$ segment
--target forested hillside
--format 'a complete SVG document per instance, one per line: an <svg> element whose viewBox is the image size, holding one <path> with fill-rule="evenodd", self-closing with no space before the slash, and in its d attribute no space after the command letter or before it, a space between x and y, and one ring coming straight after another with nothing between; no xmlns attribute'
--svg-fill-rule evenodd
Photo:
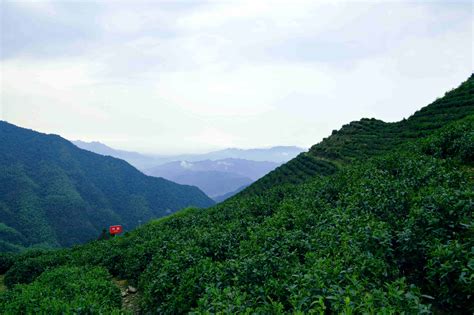
<svg viewBox="0 0 474 315"><path fill-rule="evenodd" d="M97 238L102 229L112 224L123 224L126 229L130 229L153 218L157 218L188 206L206 207L214 204L205 194L195 187L179 185L163 179L145 176L127 163L115 158L101 156L78 148L69 142L56 135L47 135L21 128L2 121L0 128L0 252L15 251L28 247L50 247L69 246Z"/></svg>
<svg viewBox="0 0 474 315"><path fill-rule="evenodd" d="M336 168L347 164L354 160L365 158L381 154L404 142L428 135L435 130L444 126L448 123L462 118L474 113L474 103L473 99L474 89L474 76L471 77L457 88L446 93L431 104L423 108L407 119L394 123L388 123L375 119L362 119L343 126L340 130L334 130L330 136L314 146L307 152L299 154L296 158L278 168L249 187L244 193L259 193L273 186L285 183L299 183L304 182L316 175L323 175L332 174Z"/></svg>
<svg viewBox="0 0 474 315"><path fill-rule="evenodd" d="M45 252L31 252L16 256L0 256L0 273L5 272L5 283L9 289L0 296L0 309L13 313L46 312L122 312L119 293L110 278L125 279L138 288L138 306L143 313L179 314L184 313L277 313L408 314L471 314L474 310L474 223L473 218L474 190L474 123L472 77L469 81L405 121L391 125L370 119L348 125L311 149L309 154L301 155L224 203L204 210L191 208L149 223L125 236L106 241L97 241L69 249ZM77 288L69 284L74 280L84 284L87 294L81 302ZM383 134L390 145L378 140Z"/></svg>

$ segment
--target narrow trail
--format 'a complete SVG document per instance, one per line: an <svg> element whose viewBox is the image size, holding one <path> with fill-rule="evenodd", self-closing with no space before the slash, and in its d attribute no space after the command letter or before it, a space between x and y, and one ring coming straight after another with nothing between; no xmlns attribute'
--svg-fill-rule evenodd
<svg viewBox="0 0 474 315"><path fill-rule="evenodd" d="M122 304L122 310L127 314L140 314L139 301L140 293L134 288L128 285L127 280L120 280L113 277L113 283L118 286L121 292Z"/></svg>
<svg viewBox="0 0 474 315"><path fill-rule="evenodd" d="M4 291L6 290L6 286L4 284L4 275L0 275L0 292Z"/></svg>

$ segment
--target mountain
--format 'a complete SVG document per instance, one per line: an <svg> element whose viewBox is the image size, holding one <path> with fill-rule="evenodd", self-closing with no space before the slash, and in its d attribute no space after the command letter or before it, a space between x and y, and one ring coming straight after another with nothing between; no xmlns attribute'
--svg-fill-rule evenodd
<svg viewBox="0 0 474 315"><path fill-rule="evenodd" d="M293 158L305 149L293 146L281 146L269 148L245 149L238 149L234 148L215 151L203 154L160 155L150 155L129 151L117 150L99 142L86 142L78 140L71 142L81 148L98 154L116 157L124 160L141 170L146 170L154 167L160 165L176 161L185 161L192 162L208 160L238 159L258 161L268 161L278 163L286 162Z"/></svg>
<svg viewBox="0 0 474 315"><path fill-rule="evenodd" d="M206 193L209 197L213 198L236 190L240 187L249 185L254 181L251 179L231 172L211 171L185 171L175 176L171 177L177 183L196 186Z"/></svg>
<svg viewBox="0 0 474 315"><path fill-rule="evenodd" d="M244 149L232 148L221 150L199 155L181 156L180 160L196 161L209 159L212 160L218 160L231 158L258 161L267 161L279 163L287 162L306 149L294 146L275 146L277 147L266 148Z"/></svg>
<svg viewBox="0 0 474 315"><path fill-rule="evenodd" d="M38 246L54 247L67 246L84 242L97 237L102 229L112 224L121 224L128 230L151 219L166 215L187 206L207 207L214 203L205 194L195 187L179 185L164 179L146 176L124 161L115 158L102 156L78 148L68 141L56 135L48 135L25 129L0 121L0 206L0 251L13 250L25 247Z"/></svg>
<svg viewBox="0 0 474 315"><path fill-rule="evenodd" d="M277 167L280 163L263 161L254 161L229 158L215 161L209 160L192 162L188 161L176 161L157 166L150 169L144 170L145 174L158 177L162 177L181 184L186 184L196 186L212 198L224 195L230 197L232 192L236 192L240 187L248 185Z"/></svg>
<svg viewBox="0 0 474 315"><path fill-rule="evenodd" d="M224 201L232 197L240 192L249 186L250 185L244 185L233 191L226 193L225 194L213 197L213 200L217 203L223 202Z"/></svg>
<svg viewBox="0 0 474 315"><path fill-rule="evenodd" d="M102 143L94 141L95 142L86 142L77 140L75 141L71 141L73 144L82 149L90 151L101 155L115 157L126 161L140 170L152 167L158 164L163 163L163 158L156 156L148 155L135 152L114 149Z"/></svg>
<svg viewBox="0 0 474 315"><path fill-rule="evenodd" d="M227 159L215 160L193 161L176 161L164 164L148 169L144 170L145 174L167 178L170 177L174 177L186 171L192 171L196 172L205 171L214 171L231 173L252 179L253 180L260 178L280 165L280 163L264 161L255 161L242 159L226 158Z"/></svg>
<svg viewBox="0 0 474 315"><path fill-rule="evenodd" d="M206 154L166 156L159 156L147 155L134 152L113 149L99 142L72 141L77 147L106 156L112 156L125 160L139 169L147 175L164 178L177 183L196 186L212 198L219 196L222 202L222 196L229 197L241 187L246 186L273 170L282 163L289 160L304 150L297 147L286 147L282 146L265 149L228 149L211 152Z"/></svg>
<svg viewBox="0 0 474 315"><path fill-rule="evenodd" d="M227 201L203 210L190 208L147 224L123 236L106 241L95 241L75 248L43 252L31 252L13 256L0 255L5 284L9 289L0 296L0 308L7 313L72 313L86 309L96 313L120 313L122 304L120 292L111 278L126 280L138 289L136 306L143 313L182 314L186 313L331 314L470 314L474 312L473 284L474 228L472 213L474 178L474 76L468 81L404 121L392 124L367 119L347 125L315 146L308 152L281 166Z"/></svg>

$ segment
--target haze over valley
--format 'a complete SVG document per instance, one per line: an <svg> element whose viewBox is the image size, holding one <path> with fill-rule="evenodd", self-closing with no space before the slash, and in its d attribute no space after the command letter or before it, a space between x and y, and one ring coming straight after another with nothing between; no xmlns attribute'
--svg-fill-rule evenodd
<svg viewBox="0 0 474 315"><path fill-rule="evenodd" d="M125 160L147 175L164 178L182 184L192 185L199 188L214 200L223 201L285 162L289 161L305 150L297 147L276 147L265 149L228 149L202 154L183 154L175 156L153 155L142 154L134 152L113 149L99 142L72 141L76 146L98 154L120 158Z"/></svg>

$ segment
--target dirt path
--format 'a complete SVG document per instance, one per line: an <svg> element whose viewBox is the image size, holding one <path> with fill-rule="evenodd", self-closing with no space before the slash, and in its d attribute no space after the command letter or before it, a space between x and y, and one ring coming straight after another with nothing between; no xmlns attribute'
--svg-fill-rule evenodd
<svg viewBox="0 0 474 315"><path fill-rule="evenodd" d="M4 284L4 275L0 275L0 292L2 292L6 290L6 286Z"/></svg>
<svg viewBox="0 0 474 315"><path fill-rule="evenodd" d="M133 288L129 286L127 280L120 280L114 278L113 281L119 288L121 292L122 302L122 310L127 314L140 314L139 299L140 293Z"/></svg>

